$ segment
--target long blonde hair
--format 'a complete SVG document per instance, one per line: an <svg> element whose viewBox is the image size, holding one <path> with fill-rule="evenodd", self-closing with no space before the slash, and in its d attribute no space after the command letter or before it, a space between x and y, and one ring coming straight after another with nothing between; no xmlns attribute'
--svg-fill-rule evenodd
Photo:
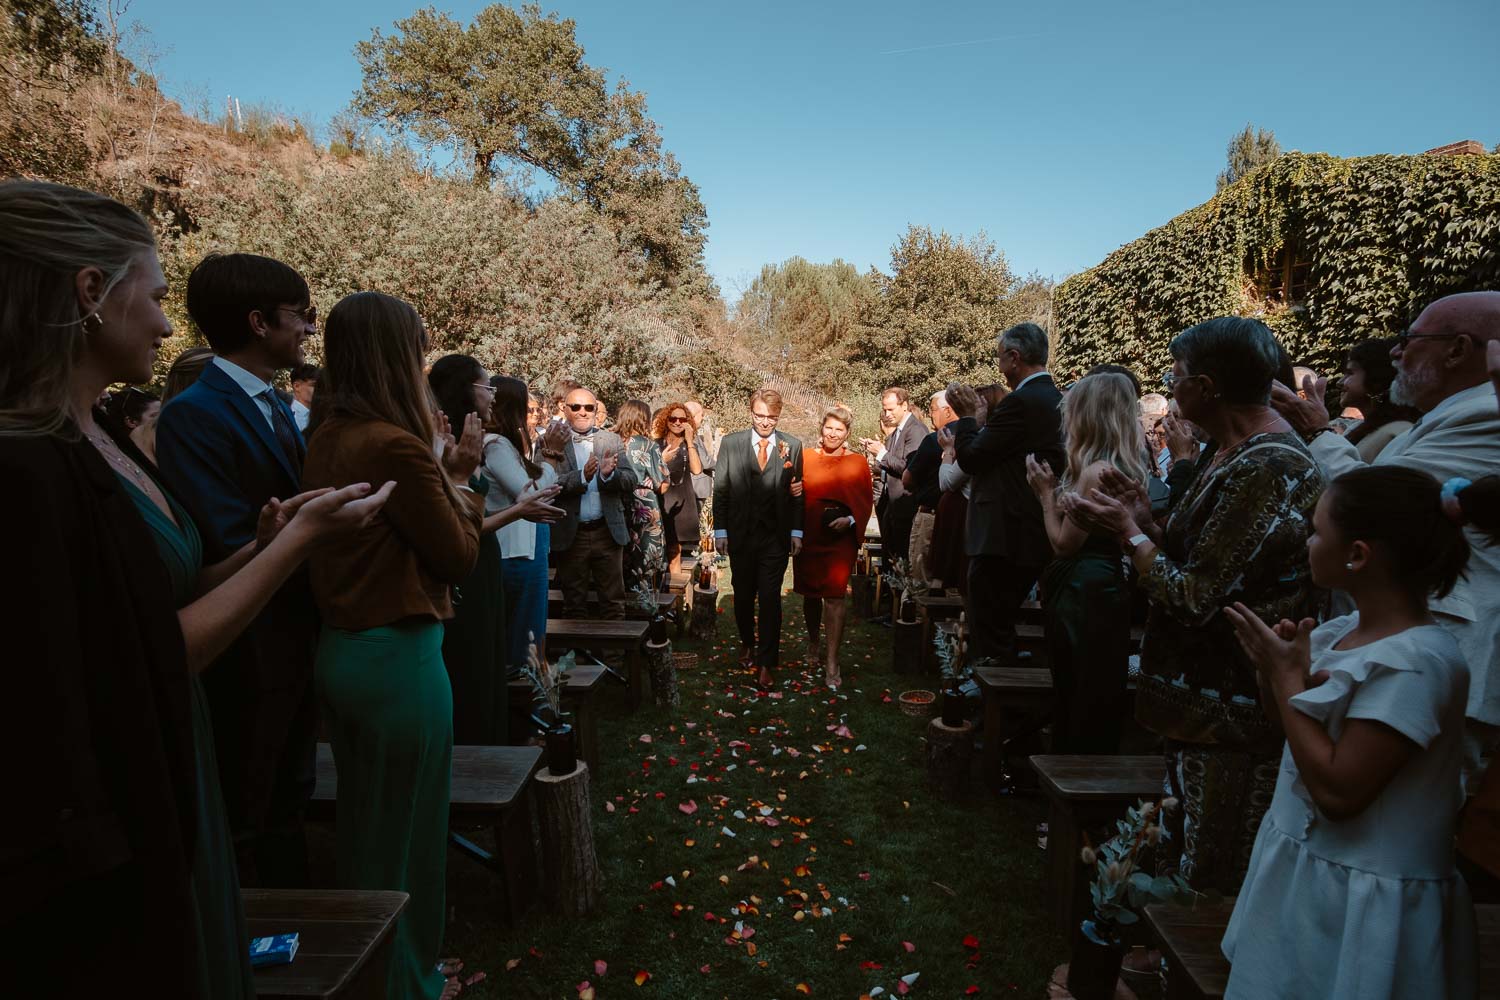
<svg viewBox="0 0 1500 1000"><path fill-rule="evenodd" d="M1149 479L1145 463L1146 447L1138 416L1139 406L1130 380L1121 374L1102 373L1085 377L1073 385L1064 397L1062 405L1063 430L1066 442L1067 465L1060 488L1070 488L1079 481L1085 469L1096 462L1104 461L1144 487Z"/></svg>
<svg viewBox="0 0 1500 1000"><path fill-rule="evenodd" d="M71 391L74 371L84 357L86 337L76 291L76 274L87 268L97 268L105 275L104 299L128 276L143 254L156 250L152 228L137 212L110 198L77 188L37 181L11 180L0 183L0 436L34 436L68 433L73 417Z"/></svg>

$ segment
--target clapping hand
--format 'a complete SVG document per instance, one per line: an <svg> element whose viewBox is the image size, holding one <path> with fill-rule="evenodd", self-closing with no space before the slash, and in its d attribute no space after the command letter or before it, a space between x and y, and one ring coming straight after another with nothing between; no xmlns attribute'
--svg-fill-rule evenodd
<svg viewBox="0 0 1500 1000"><path fill-rule="evenodd" d="M482 420L477 413L472 412L466 416L460 437L454 445L451 430L446 434L445 447L440 457L445 470L452 482L466 484L477 469L482 456L484 430ZM446 417L442 426L447 427Z"/></svg>
<svg viewBox="0 0 1500 1000"><path fill-rule="evenodd" d="M1270 402L1273 408L1300 434L1307 435L1330 425L1324 398L1327 384L1327 378L1314 378L1309 375L1304 378L1302 389L1303 397L1277 380L1273 380Z"/></svg>
<svg viewBox="0 0 1500 1000"><path fill-rule="evenodd" d="M936 441L945 452L954 446L955 438L955 433L952 424L950 424L936 430Z"/></svg>
<svg viewBox="0 0 1500 1000"><path fill-rule="evenodd" d="M1162 425L1166 446L1173 461L1191 460L1196 458L1199 453L1198 443L1193 433L1193 426L1191 422L1169 411L1163 418Z"/></svg>
<svg viewBox="0 0 1500 1000"><path fill-rule="evenodd" d="M1026 477L1029 484L1038 498L1044 500L1055 492L1057 483L1055 474L1051 468L1046 462L1038 460L1034 454L1028 454L1025 458Z"/></svg>
<svg viewBox="0 0 1500 1000"><path fill-rule="evenodd" d="M284 502L272 497L262 508L259 514L257 524L255 551L259 552L268 546L275 538L290 522L297 512L306 502L332 491L332 487L302 492Z"/></svg>
<svg viewBox="0 0 1500 1000"><path fill-rule="evenodd" d="M619 458L619 452L615 451L609 451L602 458L598 460L597 468L601 478L606 478L612 475L618 466Z"/></svg>
<svg viewBox="0 0 1500 1000"><path fill-rule="evenodd" d="M585 483L593 479L599 468L599 461L596 455L590 454L584 465L582 472L583 478Z"/></svg>
<svg viewBox="0 0 1500 1000"><path fill-rule="evenodd" d="M369 483L354 484L338 490L322 490L300 495L293 501L301 501L287 525L287 531L304 533L304 542L320 545L354 534L366 527L380 512L396 486L395 481L388 481L378 490L373 490Z"/></svg>
<svg viewBox="0 0 1500 1000"><path fill-rule="evenodd" d="M978 394L973 387L967 384L955 384L946 391L946 397L948 404L955 414L961 418L975 416L979 403Z"/></svg>
<svg viewBox="0 0 1500 1000"><path fill-rule="evenodd" d="M571 431L567 424L559 419L549 422L542 434L541 449L544 455L561 455L570 442L571 438Z"/></svg>
<svg viewBox="0 0 1500 1000"><path fill-rule="evenodd" d="M1100 473L1100 490L1125 505L1137 525L1149 524L1153 521L1149 493L1141 484L1131 479L1112 466L1105 466Z"/></svg>
<svg viewBox="0 0 1500 1000"><path fill-rule="evenodd" d="M551 505L551 501L557 497L561 490L561 486L553 485L541 490L525 494L517 500L516 507L521 518L534 523L543 524L553 524L559 522L567 515L563 508Z"/></svg>
<svg viewBox="0 0 1500 1000"><path fill-rule="evenodd" d="M1124 540L1140 532L1139 528L1130 511L1124 504L1097 489L1092 489L1087 497L1071 492L1063 494L1059 499L1059 506L1063 514L1086 530L1112 535Z"/></svg>
<svg viewBox="0 0 1500 1000"><path fill-rule="evenodd" d="M1232 625L1245 653L1280 698L1315 685L1308 679L1311 663L1310 637L1317 624L1311 617L1295 623L1285 618L1274 628L1268 626L1245 604L1236 601L1232 606L1223 608L1225 615Z"/></svg>
<svg viewBox="0 0 1500 1000"><path fill-rule="evenodd" d="M882 447L881 443L872 439L865 438L861 438L861 443L867 453L873 457L878 455Z"/></svg>

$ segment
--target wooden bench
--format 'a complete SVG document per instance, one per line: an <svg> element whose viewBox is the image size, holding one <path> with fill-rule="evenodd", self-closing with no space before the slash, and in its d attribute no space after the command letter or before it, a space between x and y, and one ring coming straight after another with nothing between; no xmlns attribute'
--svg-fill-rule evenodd
<svg viewBox="0 0 1500 1000"><path fill-rule="evenodd" d="M640 651L649 627L649 622L637 620L605 620L549 619L547 626L549 656L554 657L565 649L579 649L605 653L618 652L624 655L627 671L631 709L638 707L644 696L645 680Z"/></svg>
<svg viewBox="0 0 1500 1000"><path fill-rule="evenodd" d="M573 715L579 755L589 766L591 771L598 773L598 756L599 750L596 696L607 668L597 664L579 664L565 673L562 695L563 710ZM529 681L522 679L509 681L508 694L510 707L529 715L535 698L535 692Z"/></svg>
<svg viewBox="0 0 1500 1000"><path fill-rule="evenodd" d="M1002 745L1004 741L1038 730L1050 720L1054 697L1050 671L1044 668L983 666L975 669L974 674L983 695L984 734L981 766L985 782L991 790L998 790L1002 783L1004 770Z"/></svg>
<svg viewBox="0 0 1500 1000"><path fill-rule="evenodd" d="M299 935L298 951L292 963L258 968L253 972L257 998L337 998L341 1000L361 1000L385 997L395 921L410 901L408 893L395 891L325 890L274 890L246 888L241 891L248 934L253 938L294 932Z"/></svg>
<svg viewBox="0 0 1500 1000"><path fill-rule="evenodd" d="M1155 904L1146 907L1145 920L1161 946L1168 965L1165 996L1173 1000L1216 1000L1223 997L1231 966L1223 956L1220 945L1234 905L1234 899L1212 901L1201 900L1187 904ZM1478 928L1479 1000L1500 1000L1500 903L1474 906Z"/></svg>
<svg viewBox="0 0 1500 1000"><path fill-rule="evenodd" d="M1067 755L1039 755L1029 758L1049 802L1047 861L1053 914L1059 930L1071 937L1089 912L1089 885L1094 873L1079 860L1086 831L1097 845L1099 828L1107 828L1112 835L1114 821L1123 817L1126 809L1143 799L1155 802L1162 796L1166 767L1162 755L1121 756Z"/></svg>
<svg viewBox="0 0 1500 1000"><path fill-rule="evenodd" d="M915 599L921 624L921 639L920 670L925 673L938 673L940 668L936 647L937 625L942 621L956 620L964 609L963 599L956 595L945 594L923 594Z"/></svg>
<svg viewBox="0 0 1500 1000"><path fill-rule="evenodd" d="M684 595L669 592L656 594L656 613L680 614ZM549 614L561 614L563 610L563 596L561 591L556 589L548 589ZM638 618L645 613L639 606L631 604L627 596L626 611L627 617ZM597 592L589 590L586 603L590 605L598 604Z"/></svg>
<svg viewBox="0 0 1500 1000"><path fill-rule="evenodd" d="M531 809L527 787L541 763L542 751L539 747L453 746L450 785L450 842L500 875L504 885L507 911L512 920L519 918L536 897L536 868L531 831ZM315 818L334 818L337 799L337 772L330 743L317 744L316 784L309 811ZM485 824L493 832L495 852L486 851L452 829L455 820Z"/></svg>

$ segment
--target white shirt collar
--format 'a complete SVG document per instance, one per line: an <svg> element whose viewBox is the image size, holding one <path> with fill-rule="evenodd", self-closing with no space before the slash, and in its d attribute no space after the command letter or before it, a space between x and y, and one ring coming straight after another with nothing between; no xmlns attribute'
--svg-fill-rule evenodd
<svg viewBox="0 0 1500 1000"><path fill-rule="evenodd" d="M777 445L777 439L776 432L774 431L765 439L768 443L768 454L776 449ZM752 427L750 441L753 451L757 450L760 437Z"/></svg>
<svg viewBox="0 0 1500 1000"><path fill-rule="evenodd" d="M1034 373L1028 376L1019 383L1012 391L1018 391L1032 380L1045 375L1050 377L1050 372L1043 370Z"/></svg>
<svg viewBox="0 0 1500 1000"><path fill-rule="evenodd" d="M1494 391L1492 385L1487 381L1453 394L1443 400L1439 404L1422 416L1423 421L1438 417L1447 409L1458 406L1479 395L1490 396Z"/></svg>
<svg viewBox="0 0 1500 1000"><path fill-rule="evenodd" d="M224 372L249 396L254 399L262 396L267 389L273 388L272 384L262 380L254 374L221 356L217 356L213 359L213 363Z"/></svg>

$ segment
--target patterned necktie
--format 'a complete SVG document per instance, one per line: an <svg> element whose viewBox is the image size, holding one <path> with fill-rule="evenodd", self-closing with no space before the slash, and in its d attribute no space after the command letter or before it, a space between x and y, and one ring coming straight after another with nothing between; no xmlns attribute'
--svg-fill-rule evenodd
<svg viewBox="0 0 1500 1000"><path fill-rule="evenodd" d="M760 438L757 444L757 450L759 467L762 472L765 468L768 460L768 439L764 438Z"/></svg>
<svg viewBox="0 0 1500 1000"><path fill-rule="evenodd" d="M283 452L294 471L295 476L300 480L301 468L301 453L298 446L296 433L289 421L288 417L276 398L273 389L268 389L263 395L269 403L271 408L273 429L278 442Z"/></svg>

